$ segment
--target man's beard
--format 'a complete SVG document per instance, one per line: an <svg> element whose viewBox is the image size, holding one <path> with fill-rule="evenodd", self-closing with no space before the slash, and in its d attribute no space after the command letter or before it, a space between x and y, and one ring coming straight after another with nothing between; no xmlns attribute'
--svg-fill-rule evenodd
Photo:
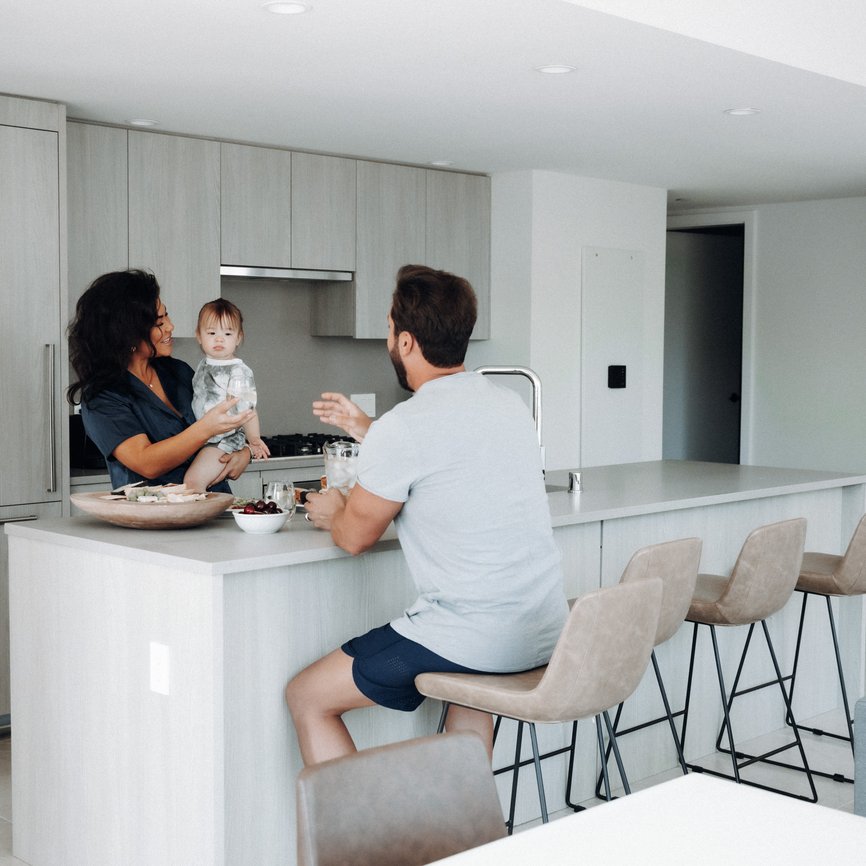
<svg viewBox="0 0 866 866"><path fill-rule="evenodd" d="M401 358L400 358L396 340L394 345L389 351L389 356L395 371L399 383L402 388L410 392L415 391L408 384L405 365Z"/></svg>

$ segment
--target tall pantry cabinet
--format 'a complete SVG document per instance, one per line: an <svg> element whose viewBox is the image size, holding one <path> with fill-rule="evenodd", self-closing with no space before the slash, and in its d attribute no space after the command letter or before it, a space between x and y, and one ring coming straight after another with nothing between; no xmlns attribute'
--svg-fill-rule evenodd
<svg viewBox="0 0 866 866"><path fill-rule="evenodd" d="M65 106L54 103L0 95L0 319L4 323L0 347L0 439L5 453L0 468L0 529L4 523L60 515L68 489L67 437L60 376L67 357L64 335L66 278L65 159ZM9 684L8 585L6 538L4 533L0 537L0 724L8 724L10 711Z"/></svg>

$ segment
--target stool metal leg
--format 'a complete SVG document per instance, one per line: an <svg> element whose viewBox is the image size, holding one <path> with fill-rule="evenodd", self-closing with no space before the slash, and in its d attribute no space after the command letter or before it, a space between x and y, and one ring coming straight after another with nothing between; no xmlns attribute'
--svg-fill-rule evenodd
<svg viewBox="0 0 866 866"><path fill-rule="evenodd" d="M688 673L687 678L686 690L684 703L683 718L680 741L682 751L685 752L685 747L688 717L695 659L698 630L698 622L693 623L693 632ZM692 766L687 764L688 767Z"/></svg>
<svg viewBox="0 0 866 866"><path fill-rule="evenodd" d="M541 760L537 740L536 727L534 723L528 722L532 747L541 813L542 823L548 823L548 816L541 765Z"/></svg>
<svg viewBox="0 0 866 866"><path fill-rule="evenodd" d="M622 761L615 735L608 712L606 710L602 713L608 732L609 742L612 747L618 769L625 793L627 796L631 791Z"/></svg>
<svg viewBox="0 0 866 866"><path fill-rule="evenodd" d="M610 783L607 762L603 759L605 749L600 717L596 714L595 719L596 731L599 753L602 758L602 770L603 782L605 790L605 799L610 800L612 799Z"/></svg>
<svg viewBox="0 0 866 866"><path fill-rule="evenodd" d="M509 809L509 817L507 822L508 834L513 834L519 773L521 762L522 738L524 722L518 721L516 737L515 757L512 775L512 784Z"/></svg>

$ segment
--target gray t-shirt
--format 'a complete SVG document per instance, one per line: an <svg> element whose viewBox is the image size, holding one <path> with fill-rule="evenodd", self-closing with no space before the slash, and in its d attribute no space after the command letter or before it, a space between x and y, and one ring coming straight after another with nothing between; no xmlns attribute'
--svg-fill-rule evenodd
<svg viewBox="0 0 866 866"><path fill-rule="evenodd" d="M517 395L480 374L463 372L427 382L408 400L373 422L360 449L358 483L367 491L386 499L405 503L394 524L420 596L404 615L390 623L397 632L458 664L485 671L506 672L528 669L547 662L567 616L559 552L554 542L537 437L528 410Z"/></svg>
<svg viewBox="0 0 866 866"><path fill-rule="evenodd" d="M198 364L193 377L193 387L192 408L196 419L200 419L204 414L227 397L227 386L233 372L239 371L253 378L252 370L241 360L237 358L224 360L205 357ZM217 435L208 440L208 444L214 444L227 453L231 453L244 447L246 438L242 427Z"/></svg>

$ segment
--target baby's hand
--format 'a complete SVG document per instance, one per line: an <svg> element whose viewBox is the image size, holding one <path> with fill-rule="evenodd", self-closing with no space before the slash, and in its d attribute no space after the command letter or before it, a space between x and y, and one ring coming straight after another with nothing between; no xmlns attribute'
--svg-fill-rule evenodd
<svg viewBox="0 0 866 866"><path fill-rule="evenodd" d="M264 441L260 439L254 439L249 441L253 458L258 459L266 459L270 456L270 452Z"/></svg>

